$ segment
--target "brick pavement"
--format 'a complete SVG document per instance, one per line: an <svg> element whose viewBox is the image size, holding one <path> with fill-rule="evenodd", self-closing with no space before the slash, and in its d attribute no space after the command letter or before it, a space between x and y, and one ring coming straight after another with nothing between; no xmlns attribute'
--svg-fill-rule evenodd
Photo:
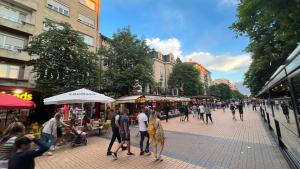
<svg viewBox="0 0 300 169"><path fill-rule="evenodd" d="M133 157L126 157L124 152L117 161L113 161L111 157L107 157L105 154L108 143L107 139L95 137L89 138L89 142L88 146L84 146L73 149L62 150L58 152L52 157L42 157L37 160L37 168L43 169L54 168L62 168L66 169L73 168L203 168L222 169L229 168L236 169L240 168L257 169L290 168L281 153L279 149L269 134L257 112L246 109L244 116L245 120L243 122L239 121L233 121L230 111L223 112L219 110L213 112L213 116L214 124L205 124L190 115L190 122L180 122L178 118L172 119L167 123L163 122L167 139L164 154L165 161L161 162L154 162L153 157L141 157L137 155ZM131 127L132 140L134 147L132 152L139 153L138 144L139 138L135 136L137 127ZM104 137L109 137L109 134Z"/></svg>

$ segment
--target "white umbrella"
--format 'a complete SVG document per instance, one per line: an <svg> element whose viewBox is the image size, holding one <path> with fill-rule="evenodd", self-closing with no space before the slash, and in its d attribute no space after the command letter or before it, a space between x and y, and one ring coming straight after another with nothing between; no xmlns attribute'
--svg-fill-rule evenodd
<svg viewBox="0 0 300 169"><path fill-rule="evenodd" d="M95 102L106 103L114 102L115 101L114 99L104 95L105 94L100 94L84 88L81 89L69 92L44 99L44 103L45 105L58 104L63 104L82 103L91 103Z"/></svg>

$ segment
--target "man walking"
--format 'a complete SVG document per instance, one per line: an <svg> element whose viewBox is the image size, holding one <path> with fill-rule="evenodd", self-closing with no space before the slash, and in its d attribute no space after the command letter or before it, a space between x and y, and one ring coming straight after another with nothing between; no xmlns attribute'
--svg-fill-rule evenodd
<svg viewBox="0 0 300 169"><path fill-rule="evenodd" d="M213 122L211 114L211 106L207 104L205 106L206 120L206 124L208 124L208 117L210 120L212 124Z"/></svg>
<svg viewBox="0 0 300 169"><path fill-rule="evenodd" d="M184 119L184 110L185 112L184 107L183 105L180 105L179 109L180 115L180 121L183 121Z"/></svg>
<svg viewBox="0 0 300 169"><path fill-rule="evenodd" d="M144 153L150 154L148 153L150 153L149 148L149 133L147 132L148 122L148 118L146 114L145 113L145 107L139 114L137 117L138 119L139 128L140 136L140 155L144 155ZM147 137L146 147L145 150L143 149L144 141L145 137Z"/></svg>
<svg viewBox="0 0 300 169"><path fill-rule="evenodd" d="M119 121L119 131L121 139L121 142L117 148L112 154L112 157L115 159L119 158L117 156L118 149L119 150L126 142L128 152L127 155L134 155L130 150L130 133L129 126L128 109L125 109L123 114L120 116Z"/></svg>
<svg viewBox="0 0 300 169"><path fill-rule="evenodd" d="M204 116L205 110L203 104L204 103L201 103L198 108L198 110L199 114L198 119L200 118L200 121L201 119L204 123Z"/></svg>
<svg viewBox="0 0 300 169"><path fill-rule="evenodd" d="M109 146L107 150L107 155L111 155L112 154L111 149L113 145L114 141L115 143L116 138L120 144L121 143L121 139L119 131L119 123L118 123L120 116L119 111L115 111L114 113L112 108L111 110L112 114L111 123L112 131L112 135L111 140ZM127 150L125 149L127 148L122 146L122 150Z"/></svg>
<svg viewBox="0 0 300 169"><path fill-rule="evenodd" d="M185 121L187 119L188 122L189 120L189 110L187 106L188 105L184 105L184 117L183 121Z"/></svg>
<svg viewBox="0 0 300 169"><path fill-rule="evenodd" d="M166 116L166 122L168 122L169 116L170 108L169 104L165 104L167 105L164 107L164 112Z"/></svg>
<svg viewBox="0 0 300 169"><path fill-rule="evenodd" d="M230 104L230 109L232 113L233 119L234 120L236 120L235 115L235 109L236 109L233 103Z"/></svg>
<svg viewBox="0 0 300 169"><path fill-rule="evenodd" d="M239 114L240 114L240 118L243 122L243 104L241 101L238 106Z"/></svg>

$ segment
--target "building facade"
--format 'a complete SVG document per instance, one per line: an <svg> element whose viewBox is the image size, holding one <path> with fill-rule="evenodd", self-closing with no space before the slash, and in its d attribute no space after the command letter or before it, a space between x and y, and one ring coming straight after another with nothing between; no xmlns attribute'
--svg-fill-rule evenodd
<svg viewBox="0 0 300 169"><path fill-rule="evenodd" d="M99 29L100 0L1 0L0 3L0 80L0 87L3 88L7 87L12 88L34 88L34 78L31 72L31 67L26 66L26 62L30 60L31 58L26 52L22 51L28 44L32 37L41 33L47 30L47 26L43 23L47 20L61 22L67 22L76 30L82 34L84 41L89 47L90 51L96 51L98 47L99 39L98 33Z"/></svg>
<svg viewBox="0 0 300 169"><path fill-rule="evenodd" d="M170 94L171 92L171 90L168 83L169 78L174 66L175 66L176 62L176 61L173 54L163 55L162 53L154 51L153 50L150 54L150 56L153 60L153 78L156 84L156 87L150 91L150 89L146 89L146 93L160 94Z"/></svg>
<svg viewBox="0 0 300 169"><path fill-rule="evenodd" d="M211 76L211 72L207 70L204 66L190 59L188 62L185 63L190 64L194 66L199 72L200 76L200 80L203 85L204 89L204 95L207 95L209 86L213 85L212 84Z"/></svg>
<svg viewBox="0 0 300 169"><path fill-rule="evenodd" d="M213 82L214 85L223 84L225 84L229 86L231 90L235 90L238 91L238 89L235 84L230 82L229 80L225 79L215 79Z"/></svg>

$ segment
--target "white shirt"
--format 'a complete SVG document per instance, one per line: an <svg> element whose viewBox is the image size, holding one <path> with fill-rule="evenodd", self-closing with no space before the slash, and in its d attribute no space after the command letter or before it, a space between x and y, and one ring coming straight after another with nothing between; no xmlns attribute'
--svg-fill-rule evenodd
<svg viewBox="0 0 300 169"><path fill-rule="evenodd" d="M50 134L56 136L57 124L56 120L55 118L51 118L47 123L46 121L46 124L43 129L42 132L45 133Z"/></svg>
<svg viewBox="0 0 300 169"><path fill-rule="evenodd" d="M200 113L204 113L205 112L204 107L203 105L199 105Z"/></svg>
<svg viewBox="0 0 300 169"><path fill-rule="evenodd" d="M139 125L139 131L147 131L147 128L145 122L149 121L148 120L148 118L145 113L141 112L143 113L141 113L137 116Z"/></svg>

